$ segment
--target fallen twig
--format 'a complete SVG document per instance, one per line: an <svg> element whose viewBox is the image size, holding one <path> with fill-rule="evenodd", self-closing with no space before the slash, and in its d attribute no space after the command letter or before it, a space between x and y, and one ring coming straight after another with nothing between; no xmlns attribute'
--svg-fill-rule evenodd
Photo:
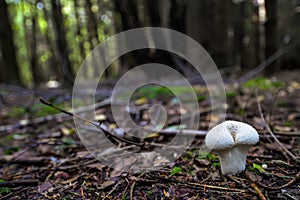
<svg viewBox="0 0 300 200"><path fill-rule="evenodd" d="M133 200L133 195L134 189L136 182L134 181L131 187L130 192L130 200Z"/></svg>
<svg viewBox="0 0 300 200"><path fill-rule="evenodd" d="M113 134L108 131L107 127L103 124L99 124L90 120L83 118L68 111L62 109L43 99L40 99L41 103L42 103L53 108L66 114L73 117L88 123L94 126L100 130L102 130L107 136L115 139L126 143L135 145L139 146L143 146L146 144L142 143L137 143L126 139Z"/></svg>
<svg viewBox="0 0 300 200"><path fill-rule="evenodd" d="M255 191L258 195L261 200L266 200L266 199L262 192L257 186L255 183L252 183L251 186Z"/></svg>
<svg viewBox="0 0 300 200"><path fill-rule="evenodd" d="M83 166L84 166L95 163L96 162L98 162L98 160L94 159L93 160L89 160L82 163L74 164L75 165L61 166L60 166L55 169L62 170L67 170L77 168Z"/></svg>
<svg viewBox="0 0 300 200"><path fill-rule="evenodd" d="M238 192L243 193L247 192L247 190L232 188L223 187L210 185L198 183L190 182L184 180L180 180L169 177L168 178L160 176L156 176L154 177L164 181L169 181L174 182L185 185L186 186L199 187L212 189L228 191L234 192Z"/></svg>
<svg viewBox="0 0 300 200"><path fill-rule="evenodd" d="M282 149L291 157L294 161L299 162L299 161L296 156L287 149L278 139L273 132L268 124L267 124L265 119L264 116L261 106L260 102L259 102L257 89L255 90L257 103L260 114L260 116L262 120L265 125L266 128L269 133Z"/></svg>
<svg viewBox="0 0 300 200"><path fill-rule="evenodd" d="M200 130L192 130L188 129L172 130L165 129L158 132L161 134L165 134L168 135L168 134L172 135L181 134L179 135L194 136L205 136L207 132L208 131Z"/></svg>

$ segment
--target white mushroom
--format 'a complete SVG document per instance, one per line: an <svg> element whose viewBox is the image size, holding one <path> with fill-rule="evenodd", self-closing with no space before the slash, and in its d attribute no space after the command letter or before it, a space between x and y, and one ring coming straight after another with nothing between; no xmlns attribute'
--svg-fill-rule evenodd
<svg viewBox="0 0 300 200"><path fill-rule="evenodd" d="M245 169L247 153L250 146L256 144L259 140L259 136L256 130L251 126L245 123L236 121L226 121L212 128L207 134L205 139L205 143L208 148L218 154L220 160L221 168L222 173L232 175L241 172Z"/></svg>

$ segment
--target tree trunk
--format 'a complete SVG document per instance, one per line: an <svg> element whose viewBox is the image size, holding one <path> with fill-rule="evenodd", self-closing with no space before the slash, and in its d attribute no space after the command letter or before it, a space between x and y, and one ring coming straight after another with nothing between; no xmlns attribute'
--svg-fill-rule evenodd
<svg viewBox="0 0 300 200"><path fill-rule="evenodd" d="M141 23L138 14L138 10L137 5L135 0L114 0L114 8L116 13L118 13L120 18L116 20L116 21L121 19L121 23L122 29L120 30L125 31L131 29L140 27ZM149 51L147 50L139 50L141 51L137 51L131 52L121 57L120 62L122 67L122 71L125 72L129 69L136 66L141 64L148 63L148 55ZM125 44L116 44L119 45L127 45ZM144 36L140 36L138 37L142 37Z"/></svg>
<svg viewBox="0 0 300 200"><path fill-rule="evenodd" d="M114 5L116 12L120 14L121 19L122 23L122 30L125 31L129 29L140 27L140 21L138 17L138 12L137 5L135 1L136 0L114 0Z"/></svg>
<svg viewBox="0 0 300 200"><path fill-rule="evenodd" d="M214 44L215 50L215 57L217 65L221 68L225 67L230 65L229 57L230 59L229 51L229 47L228 28L229 30L228 10L229 2L220 0L216 2L217 7L216 11L217 15L217 19L216 24L218 28L219 29L214 32L215 34L215 46Z"/></svg>
<svg viewBox="0 0 300 200"><path fill-rule="evenodd" d="M270 57L271 56L277 51L278 47L278 40L277 31L278 33L277 26L277 8L278 0L265 0L265 4L266 14L267 20L265 24L265 49L265 54L266 58ZM272 65L273 70L270 71L274 72L278 70L279 69L275 61Z"/></svg>
<svg viewBox="0 0 300 200"><path fill-rule="evenodd" d="M47 46L52 55L51 54L50 61L50 73L48 77L46 78L58 79L63 77L58 77L58 76L63 74L58 60L59 58L58 54L55 50L55 46L53 41L51 39L51 34L52 34L49 29L45 34ZM47 27L51 26L50 25L49 23L52 23L53 26L53 24L49 12L48 13L45 6L43 9L43 11L44 17L47 22ZM43 3L46 4L46 1L44 0Z"/></svg>
<svg viewBox="0 0 300 200"><path fill-rule="evenodd" d="M92 48L94 48L97 44L98 46L99 41L97 27L97 22L93 12L92 11L92 4L90 0L86 0L85 3L85 8L87 15L88 19L87 21L89 36Z"/></svg>
<svg viewBox="0 0 300 200"><path fill-rule="evenodd" d="M161 26L161 18L159 10L159 2L161 1L157 0L151 0L153 1L146 0L146 4L148 13L147 13L150 19L151 25L153 27L157 27Z"/></svg>
<svg viewBox="0 0 300 200"><path fill-rule="evenodd" d="M69 57L69 50L66 38L65 29L63 22L63 16L61 11L61 7L60 0L51 0L52 10L54 22L55 31L56 35L56 41L58 46L58 50L62 67L62 71L63 73L61 76L68 82L64 82L72 85L74 81L74 75Z"/></svg>
<svg viewBox="0 0 300 200"><path fill-rule="evenodd" d="M185 0L171 0L170 13L170 28L178 31L184 33L186 33L186 13L187 1Z"/></svg>
<svg viewBox="0 0 300 200"><path fill-rule="evenodd" d="M254 47L255 61L255 65L258 66L261 62L261 51L260 36L261 32L260 30L259 13L259 5L257 4L255 5L254 6L254 11L256 18L255 16L254 27Z"/></svg>
<svg viewBox="0 0 300 200"><path fill-rule="evenodd" d="M0 3L0 17L1 21L0 26L0 42L2 57L3 63L1 66L1 81L11 84L22 85L19 69L19 67L16 58L16 50L14 44L13 32L12 29L9 17L8 8L8 6L5 0L1 0Z"/></svg>
<svg viewBox="0 0 300 200"><path fill-rule="evenodd" d="M32 75L33 75L33 79L35 86L36 86L42 82L43 80L43 79L41 71L38 60L37 49L37 22L36 24L37 16L35 10L33 10L31 14L31 19L32 23L31 28L31 34L30 47L31 56L30 60Z"/></svg>
<svg viewBox="0 0 300 200"><path fill-rule="evenodd" d="M85 53L84 42L83 44L84 40L82 33L81 35L81 30L83 26L83 25L80 18L79 13L80 6L78 2L79 1L74 1L75 13L75 17L77 21L76 22L76 28L77 34L80 38L79 42L78 42L80 54L80 59L82 63L83 59L85 59L86 55ZM87 79L88 77L88 72L87 68L84 68L84 75Z"/></svg>
<svg viewBox="0 0 300 200"><path fill-rule="evenodd" d="M235 57L235 63L242 69L244 69L246 67L245 60L245 56L244 45L243 40L245 36L245 25L246 21L245 10L245 2L243 1L238 4L235 4L233 24L234 33L234 37L233 54Z"/></svg>

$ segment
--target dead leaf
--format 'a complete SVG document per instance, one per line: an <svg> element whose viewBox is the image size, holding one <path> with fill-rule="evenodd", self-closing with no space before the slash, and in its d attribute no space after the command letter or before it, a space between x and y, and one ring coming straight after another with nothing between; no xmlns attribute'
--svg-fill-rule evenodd
<svg viewBox="0 0 300 200"><path fill-rule="evenodd" d="M105 189L115 184L115 181L111 180L106 180L108 181L104 181L101 185L101 188Z"/></svg>
<svg viewBox="0 0 300 200"><path fill-rule="evenodd" d="M61 130L63 134L67 136L72 134L73 132L74 134L74 129L66 127L61 127Z"/></svg>
<svg viewBox="0 0 300 200"><path fill-rule="evenodd" d="M87 165L87 167L95 169L98 169L99 171L103 171L103 169L107 167L107 166L100 163L97 163L93 164Z"/></svg>
<svg viewBox="0 0 300 200"><path fill-rule="evenodd" d="M76 153L76 157L81 158L90 158L91 156L91 154L87 151L79 151Z"/></svg>
<svg viewBox="0 0 300 200"><path fill-rule="evenodd" d="M42 193L46 191L54 185L49 181L44 183L38 187L38 192Z"/></svg>

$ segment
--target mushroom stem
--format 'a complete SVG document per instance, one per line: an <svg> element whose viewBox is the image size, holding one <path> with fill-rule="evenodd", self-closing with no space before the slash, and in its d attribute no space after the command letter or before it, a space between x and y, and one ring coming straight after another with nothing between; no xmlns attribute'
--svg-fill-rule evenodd
<svg viewBox="0 0 300 200"><path fill-rule="evenodd" d="M241 172L245 169L247 153L250 146L248 145L239 145L235 147L228 150L219 150L215 152L218 154L220 160L221 168L222 173L225 174L232 175Z"/></svg>

